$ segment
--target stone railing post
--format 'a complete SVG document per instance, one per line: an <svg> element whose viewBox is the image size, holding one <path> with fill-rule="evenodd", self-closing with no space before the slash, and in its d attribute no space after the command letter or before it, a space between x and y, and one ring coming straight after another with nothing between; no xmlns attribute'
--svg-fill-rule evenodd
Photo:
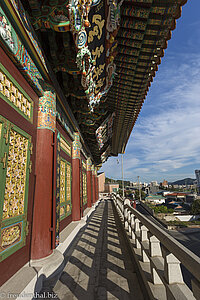
<svg viewBox="0 0 200 300"><path fill-rule="evenodd" d="M124 208L124 225L125 229L128 229L128 208ZM128 204L130 205L130 201L127 199L125 199L124 202L124 207L127 203Z"/></svg>
<svg viewBox="0 0 200 300"><path fill-rule="evenodd" d="M135 234L135 218L134 214L131 214L131 237L134 243L135 243L135 237L136 239Z"/></svg>
<svg viewBox="0 0 200 300"><path fill-rule="evenodd" d="M139 236L140 230L140 225L139 227L140 223L140 220L136 218L135 221L135 232L138 233Z"/></svg>
<svg viewBox="0 0 200 300"><path fill-rule="evenodd" d="M152 235L154 236L150 236L149 240L150 244L149 246L150 252L150 256L153 257L162 257L162 253L160 245L160 241L159 240L156 236ZM155 268L154 268L151 263L151 271L152 279L154 284L162 284L162 282Z"/></svg>
<svg viewBox="0 0 200 300"><path fill-rule="evenodd" d="M139 249L141 248L141 245L139 241L140 233L140 220L136 218L135 221L135 236L136 248Z"/></svg>
<svg viewBox="0 0 200 300"><path fill-rule="evenodd" d="M164 247L163 247L164 265L164 276L168 284L173 284L178 283L182 284L184 283L182 273L180 266L180 261L171 253Z"/></svg>
<svg viewBox="0 0 200 300"><path fill-rule="evenodd" d="M126 207L124 210L124 226L126 230L128 227L128 210Z"/></svg>
<svg viewBox="0 0 200 300"><path fill-rule="evenodd" d="M147 242L149 245L148 232L148 228L146 226L142 225L141 228L141 232L140 236L141 238L141 242ZM142 261L145 262L149 263L150 261L144 249L142 249Z"/></svg>
<svg viewBox="0 0 200 300"><path fill-rule="evenodd" d="M131 212L132 211L128 210L128 231L131 235Z"/></svg>
<svg viewBox="0 0 200 300"><path fill-rule="evenodd" d="M144 241L148 241L149 242L148 236L147 232L148 234L148 228L146 226L142 225L140 229L141 229L141 241L143 242Z"/></svg>
<svg viewBox="0 0 200 300"><path fill-rule="evenodd" d="M150 243L150 256L153 257L162 257L162 253L160 245L160 242L156 236L152 235L152 237L151 235L149 239Z"/></svg>
<svg viewBox="0 0 200 300"><path fill-rule="evenodd" d="M121 203L121 211L124 219L124 203Z"/></svg>

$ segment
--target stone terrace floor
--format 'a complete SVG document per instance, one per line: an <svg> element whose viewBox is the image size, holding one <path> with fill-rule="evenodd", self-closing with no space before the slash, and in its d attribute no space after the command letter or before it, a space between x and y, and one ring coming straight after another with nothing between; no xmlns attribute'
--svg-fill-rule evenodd
<svg viewBox="0 0 200 300"><path fill-rule="evenodd" d="M64 299L68 300L73 299L87 300L126 299L135 299L137 300L144 299L140 287L135 270L134 263L130 256L120 223L119 218L115 211L110 200L104 200L99 205L94 213L93 213L85 227L80 231L72 245L65 255L65 266L59 278L56 283L51 280L47 280L43 288L42 292L54 293L54 299Z"/></svg>

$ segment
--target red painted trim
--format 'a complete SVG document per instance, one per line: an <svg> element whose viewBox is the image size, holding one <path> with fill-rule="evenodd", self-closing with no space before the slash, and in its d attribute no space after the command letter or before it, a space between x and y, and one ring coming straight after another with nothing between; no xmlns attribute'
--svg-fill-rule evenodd
<svg viewBox="0 0 200 300"><path fill-rule="evenodd" d="M92 178L93 192L93 196L92 203L94 204L96 201L96 194L95 181L95 175L92 174Z"/></svg>
<svg viewBox="0 0 200 300"><path fill-rule="evenodd" d="M87 206L90 207L92 206L91 192L92 176L92 171L87 171L86 175L87 173Z"/></svg>
<svg viewBox="0 0 200 300"><path fill-rule="evenodd" d="M98 178L99 177L95 176L96 190L96 201L98 201L99 197L98 184Z"/></svg>
<svg viewBox="0 0 200 300"><path fill-rule="evenodd" d="M81 219L80 202L80 160L78 159L72 159L72 220L75 221L79 220Z"/></svg>
<svg viewBox="0 0 200 300"><path fill-rule="evenodd" d="M60 232L68 225L72 222L72 214L63 219L60 223Z"/></svg>
<svg viewBox="0 0 200 300"><path fill-rule="evenodd" d="M71 145L72 145L72 141L73 142L71 138L66 131L62 125L57 121L56 123L56 127L58 130Z"/></svg>
<svg viewBox="0 0 200 300"><path fill-rule="evenodd" d="M60 152L60 156L70 163L72 162L72 158L61 149Z"/></svg>
<svg viewBox="0 0 200 300"><path fill-rule="evenodd" d="M83 179L82 175L83 171L82 166L82 159L80 159L80 167L79 167L80 169L79 170L80 174L79 178L80 176L80 188L81 186L80 193L80 202L79 200L80 206L80 213L81 217L83 217L83 213L84 209L83 204Z"/></svg>

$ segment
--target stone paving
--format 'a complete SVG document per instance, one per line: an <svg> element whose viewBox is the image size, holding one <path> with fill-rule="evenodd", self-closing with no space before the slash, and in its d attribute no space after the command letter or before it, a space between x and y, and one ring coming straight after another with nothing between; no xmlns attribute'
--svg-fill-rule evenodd
<svg viewBox="0 0 200 300"><path fill-rule="evenodd" d="M54 293L56 299L64 299L68 300L73 299L88 300L125 299L134 299L138 300L143 299L143 297L132 260L126 247L126 243L119 225L119 220L113 208L112 204L110 200L104 200L99 205L87 224L79 233L75 241L69 251L65 256L65 260L66 264L59 279L55 284L47 280L42 292Z"/></svg>

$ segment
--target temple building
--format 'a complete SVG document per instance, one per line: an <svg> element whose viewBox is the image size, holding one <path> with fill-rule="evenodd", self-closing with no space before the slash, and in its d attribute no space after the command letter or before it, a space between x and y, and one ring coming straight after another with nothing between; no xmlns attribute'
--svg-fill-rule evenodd
<svg viewBox="0 0 200 300"><path fill-rule="evenodd" d="M25 265L52 255L60 243L60 237L63 231L69 224L82 218L86 209L92 207L98 200L98 183L97 172L103 163L111 156L124 153L127 142L167 46L167 42L176 26L176 21L181 15L181 7L188 1L184 0L66 0L6 0L0 2L0 216L0 285L3 284Z"/></svg>

